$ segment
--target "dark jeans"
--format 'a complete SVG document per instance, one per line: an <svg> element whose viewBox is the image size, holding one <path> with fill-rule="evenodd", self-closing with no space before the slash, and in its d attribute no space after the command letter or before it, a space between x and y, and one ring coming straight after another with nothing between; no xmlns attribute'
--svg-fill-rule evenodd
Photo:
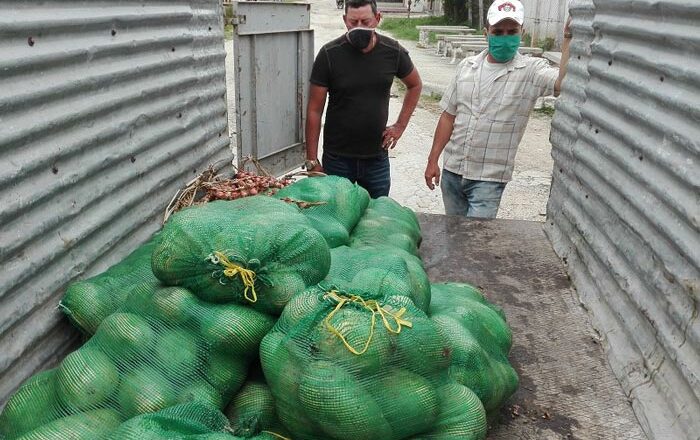
<svg viewBox="0 0 700 440"><path fill-rule="evenodd" d="M381 196L388 196L391 182L390 173L390 165L387 152L381 155L373 158L365 158L361 159L339 156L333 153L323 152L322 165L326 174L344 177L366 189L372 198L377 198Z"/></svg>

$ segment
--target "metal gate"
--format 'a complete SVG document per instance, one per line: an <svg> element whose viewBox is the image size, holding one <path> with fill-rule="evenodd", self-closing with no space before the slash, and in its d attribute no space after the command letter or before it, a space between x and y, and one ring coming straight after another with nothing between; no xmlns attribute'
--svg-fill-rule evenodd
<svg viewBox="0 0 700 440"><path fill-rule="evenodd" d="M299 167L305 158L305 143L304 132L306 104L308 99L308 82L313 62L313 32L310 28L310 5L304 3L252 2L234 2L234 70L235 74L237 158L239 166L246 157L256 158L265 169L276 176Z"/></svg>

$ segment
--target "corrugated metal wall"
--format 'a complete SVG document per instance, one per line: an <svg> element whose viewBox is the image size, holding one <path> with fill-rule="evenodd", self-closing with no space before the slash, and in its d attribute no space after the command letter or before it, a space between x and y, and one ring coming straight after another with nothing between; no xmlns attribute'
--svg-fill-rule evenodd
<svg viewBox="0 0 700 440"><path fill-rule="evenodd" d="M79 338L55 308L69 281L98 273L133 250L159 227L163 210L176 190L213 161L231 161L227 124L222 12L219 0L165 1L74 1L32 2L0 1L0 245L0 407L23 380L36 371L53 365Z"/></svg>
<svg viewBox="0 0 700 440"><path fill-rule="evenodd" d="M628 395L640 422L651 439L700 439L700 321L697 314L700 297L700 61L700 2L677 0L576 0L571 4L575 27L571 63L554 119L551 137L555 162L546 229L555 248L567 264L582 301L589 310L608 350L610 363Z"/></svg>

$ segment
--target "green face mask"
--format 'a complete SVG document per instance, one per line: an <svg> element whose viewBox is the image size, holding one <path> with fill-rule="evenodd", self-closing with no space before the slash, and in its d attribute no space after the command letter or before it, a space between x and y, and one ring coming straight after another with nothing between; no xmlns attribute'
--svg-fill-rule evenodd
<svg viewBox="0 0 700 440"><path fill-rule="evenodd" d="M520 45L521 39L521 35L489 35L488 37L489 51L493 58L498 62L506 62L512 59L515 55Z"/></svg>

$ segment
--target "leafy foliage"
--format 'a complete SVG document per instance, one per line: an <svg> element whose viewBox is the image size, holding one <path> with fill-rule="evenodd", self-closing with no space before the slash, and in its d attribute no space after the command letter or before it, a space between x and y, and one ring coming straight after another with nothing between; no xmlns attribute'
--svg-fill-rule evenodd
<svg viewBox="0 0 700 440"><path fill-rule="evenodd" d="M465 24L478 29L483 28L482 24L485 24L485 18L480 20L479 13L479 4L478 0L443 0L443 8L445 15L450 22L454 24ZM493 0L483 0L483 5L484 17ZM469 18L469 12L470 8L472 12L472 18L470 22Z"/></svg>

